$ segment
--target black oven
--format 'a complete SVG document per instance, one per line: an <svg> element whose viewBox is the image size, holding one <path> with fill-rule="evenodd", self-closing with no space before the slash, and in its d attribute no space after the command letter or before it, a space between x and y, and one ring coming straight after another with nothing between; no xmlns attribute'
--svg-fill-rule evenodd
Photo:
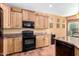
<svg viewBox="0 0 79 59"><path fill-rule="evenodd" d="M33 31L23 31L23 49L21 50L26 51L28 51L34 49L35 49L36 43L36 37L33 33Z"/></svg>
<svg viewBox="0 0 79 59"><path fill-rule="evenodd" d="M34 28L34 21L23 21L22 23L22 27L25 28Z"/></svg>

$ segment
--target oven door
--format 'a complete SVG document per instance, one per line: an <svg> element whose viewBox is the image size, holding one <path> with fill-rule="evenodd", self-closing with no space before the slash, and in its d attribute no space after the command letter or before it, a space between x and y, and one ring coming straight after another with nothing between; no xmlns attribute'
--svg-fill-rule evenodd
<svg viewBox="0 0 79 59"><path fill-rule="evenodd" d="M28 51L34 49L35 49L36 44L35 43L36 40L32 38L23 38L23 51Z"/></svg>

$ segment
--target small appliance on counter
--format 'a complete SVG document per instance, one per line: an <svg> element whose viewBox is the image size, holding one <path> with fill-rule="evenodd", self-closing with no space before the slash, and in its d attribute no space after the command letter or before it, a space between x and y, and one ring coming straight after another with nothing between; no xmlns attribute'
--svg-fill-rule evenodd
<svg viewBox="0 0 79 59"><path fill-rule="evenodd" d="M3 38L3 34L1 30L0 31L0 38Z"/></svg>
<svg viewBox="0 0 79 59"><path fill-rule="evenodd" d="M55 42L56 38L55 40L56 35L55 34L51 34L51 44L55 44Z"/></svg>

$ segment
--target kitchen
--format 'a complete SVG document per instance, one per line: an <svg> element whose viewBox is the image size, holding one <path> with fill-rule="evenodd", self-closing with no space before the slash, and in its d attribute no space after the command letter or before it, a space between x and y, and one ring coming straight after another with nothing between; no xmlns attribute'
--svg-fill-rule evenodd
<svg viewBox="0 0 79 59"><path fill-rule="evenodd" d="M30 10L31 9L26 9L14 6L12 4L8 4L0 3L0 23L1 21L0 26L0 55L6 56L6 55L10 56L13 55L17 56L17 55L19 56L24 55L28 56L27 55L31 56L32 53L32 56L36 55L41 56L45 56L43 55L47 56L45 55L52 56L79 56L79 50L78 39L76 39L77 44L70 41L72 37L70 35L72 35L70 32L68 36L68 29L69 28L68 25L70 22L71 21L77 21L78 19L76 16L76 15L66 17L58 15L56 15L49 13L42 12ZM61 51L62 48L62 53ZM38 54L37 52L38 50ZM49 50L46 50L47 49ZM35 53L37 54L34 54Z"/></svg>

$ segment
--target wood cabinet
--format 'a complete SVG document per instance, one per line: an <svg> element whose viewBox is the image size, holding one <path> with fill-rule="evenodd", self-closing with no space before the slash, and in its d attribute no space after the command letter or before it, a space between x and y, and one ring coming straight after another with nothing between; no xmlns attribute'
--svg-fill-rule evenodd
<svg viewBox="0 0 79 59"><path fill-rule="evenodd" d="M22 37L12 37L8 38L4 38L4 53L2 54L6 55L9 54L16 52L18 52L22 51Z"/></svg>
<svg viewBox="0 0 79 59"><path fill-rule="evenodd" d="M22 28L22 13L17 12L13 12L12 10L11 14L11 18L10 23L11 28Z"/></svg>
<svg viewBox="0 0 79 59"><path fill-rule="evenodd" d="M34 21L35 23L35 28L38 29L44 29L48 28L48 16L40 15L32 11L24 10L23 11L23 20L26 21Z"/></svg>
<svg viewBox="0 0 79 59"><path fill-rule="evenodd" d="M51 44L51 35L45 35L44 42L44 46L52 45Z"/></svg>
<svg viewBox="0 0 79 59"><path fill-rule="evenodd" d="M48 28L48 17L46 16L40 15L36 15L35 26L36 29L44 29Z"/></svg>
<svg viewBox="0 0 79 59"><path fill-rule="evenodd" d="M36 36L36 48L47 46L51 44L51 39L50 35L38 35L40 36Z"/></svg>
<svg viewBox="0 0 79 59"><path fill-rule="evenodd" d="M36 48L43 47L44 45L44 36L40 35L38 36L36 36Z"/></svg>
<svg viewBox="0 0 79 59"><path fill-rule="evenodd" d="M18 52L22 51L22 37L18 37L14 38L14 52Z"/></svg>
<svg viewBox="0 0 79 59"><path fill-rule="evenodd" d="M2 19L3 24L3 28L10 28L10 7L5 4L0 4L0 7L3 11L3 21Z"/></svg>
<svg viewBox="0 0 79 59"><path fill-rule="evenodd" d="M26 21L35 21L36 17L36 14L32 11L27 10L23 10L23 20Z"/></svg>
<svg viewBox="0 0 79 59"><path fill-rule="evenodd" d="M5 40L4 41L4 45L3 43L4 47L4 49L3 47L4 51L3 55L10 54L14 52L13 48L14 49L13 45L14 47L14 39L12 38L4 38Z"/></svg>
<svg viewBox="0 0 79 59"><path fill-rule="evenodd" d="M74 54L75 52L75 56L79 56L79 48L75 47Z"/></svg>

